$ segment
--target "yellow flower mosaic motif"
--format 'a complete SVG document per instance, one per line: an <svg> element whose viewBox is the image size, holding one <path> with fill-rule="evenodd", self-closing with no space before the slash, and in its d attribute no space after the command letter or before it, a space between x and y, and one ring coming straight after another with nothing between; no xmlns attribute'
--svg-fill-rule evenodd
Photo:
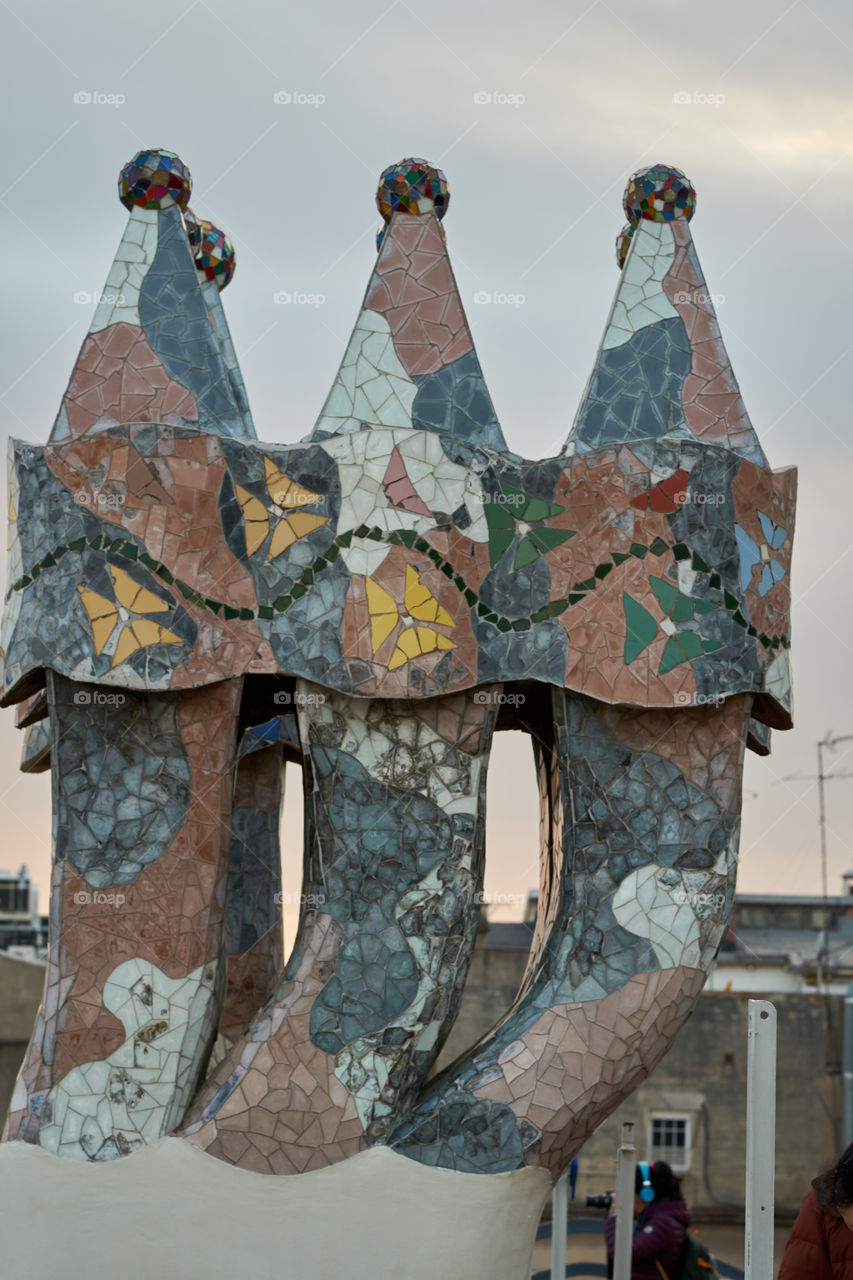
<svg viewBox="0 0 853 1280"><path fill-rule="evenodd" d="M118 666L139 649L154 644L182 643L181 637L154 621L132 615L168 612L172 607L152 592L142 587L123 569L109 565L109 571L113 579L115 597L113 601L78 584L77 588L91 625L96 655L100 655L106 648L116 629L120 625L112 658L112 667Z"/></svg>
<svg viewBox="0 0 853 1280"><path fill-rule="evenodd" d="M412 566L407 566L404 598L406 614L402 618L404 625L388 663L388 669L393 670L418 657L439 650L451 650L457 646L451 639L429 627L412 625L412 620L454 628L455 624L449 613L443 608L425 585L421 583L417 572ZM401 618L399 605L385 588L368 576L366 580L366 589L371 628L371 643L374 656L393 632Z"/></svg>
<svg viewBox="0 0 853 1280"><path fill-rule="evenodd" d="M242 486L235 483L236 494L243 514L247 553L251 556L260 548L270 531L272 514L276 519L267 556L268 561L276 558L294 543L328 522L329 518L300 509L319 501L319 495L305 488L285 475L268 457L264 456L266 485L271 501L268 507Z"/></svg>

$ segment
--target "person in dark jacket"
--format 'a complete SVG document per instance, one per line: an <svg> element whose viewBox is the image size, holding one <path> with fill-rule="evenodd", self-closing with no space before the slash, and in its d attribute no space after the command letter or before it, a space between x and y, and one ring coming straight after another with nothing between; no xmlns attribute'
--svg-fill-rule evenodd
<svg viewBox="0 0 853 1280"><path fill-rule="evenodd" d="M690 1212L681 1192L679 1183L668 1163L660 1161L652 1164L641 1163L637 1165L635 1178L634 1216L631 1262L631 1280L676 1280L685 1246L686 1232L691 1222ZM608 1255L612 1262L615 1242L616 1220L612 1212L604 1224Z"/></svg>
<svg viewBox="0 0 853 1280"><path fill-rule="evenodd" d="M778 1280L853 1280L853 1144L842 1155L835 1167L814 1180L792 1228L780 1268Z"/></svg>

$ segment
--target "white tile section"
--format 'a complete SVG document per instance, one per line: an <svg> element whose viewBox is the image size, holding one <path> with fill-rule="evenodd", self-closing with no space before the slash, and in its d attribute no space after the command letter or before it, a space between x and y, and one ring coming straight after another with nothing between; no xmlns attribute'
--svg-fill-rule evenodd
<svg viewBox="0 0 853 1280"><path fill-rule="evenodd" d="M792 701L790 653L781 649L774 658L767 671L765 679L765 687L768 693L776 699L786 709L791 710Z"/></svg>
<svg viewBox="0 0 853 1280"><path fill-rule="evenodd" d="M488 542L489 532L484 510L482 482L472 471L453 462L446 456L438 433L389 429L384 431L354 432L323 441L319 445L338 463L341 489L341 508L337 527L339 532L365 525L379 527L388 531L406 529L425 533L435 525L432 516L424 516L395 505L386 498L383 482L394 448L398 450L417 495L430 511L452 513L464 504L472 521L465 531L465 536L475 542ZM340 553L350 572L364 574L374 573L389 554L390 546L368 540L353 539L352 546Z"/></svg>
<svg viewBox="0 0 853 1280"><path fill-rule="evenodd" d="M672 968L682 965L706 969L711 962L725 927L724 907L726 892L726 878L716 870L674 872L653 864L634 870L619 886L612 900L613 915L619 924L636 936L648 939L662 968Z"/></svg>
<svg viewBox="0 0 853 1280"><path fill-rule="evenodd" d="M661 320L676 317L678 313L663 291L662 282L674 259L675 245L670 224L641 220L633 236L602 343L602 351L623 345L640 329Z"/></svg>
<svg viewBox="0 0 853 1280"><path fill-rule="evenodd" d="M39 1143L47 1150L74 1160L113 1159L119 1154L114 1143L132 1150L165 1134L179 1122L195 1084L197 1069L213 1034L216 1011L214 1004L215 969L212 964L201 966L185 978L169 979L155 964L135 958L118 966L104 985L104 1005L119 1018L126 1030L126 1041L103 1061L89 1062L68 1072L51 1090L43 1106L51 1108L52 1118L41 1125Z"/></svg>
<svg viewBox="0 0 853 1280"><path fill-rule="evenodd" d="M412 428L411 408L418 388L406 373L396 354L387 320L377 312L363 310L358 318L337 376L314 429L335 433L360 431L362 422L381 427Z"/></svg>
<svg viewBox="0 0 853 1280"><path fill-rule="evenodd" d="M97 306L89 331L94 333L121 322L140 326L138 305L140 291L145 275L153 262L157 246L158 211L141 209L134 207Z"/></svg>
<svg viewBox="0 0 853 1280"><path fill-rule="evenodd" d="M8 501L7 506L9 519L7 549L7 581L10 585L24 574L22 552L18 529L18 521L20 513L20 488L15 463L15 441L9 438L7 452ZM2 651L8 653L9 645L17 624L23 601L23 591L17 591L10 594L3 611L1 637Z"/></svg>

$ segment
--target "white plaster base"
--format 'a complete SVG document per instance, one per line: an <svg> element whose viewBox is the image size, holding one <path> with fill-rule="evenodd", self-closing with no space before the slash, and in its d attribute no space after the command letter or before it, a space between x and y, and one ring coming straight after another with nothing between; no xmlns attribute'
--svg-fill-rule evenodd
<svg viewBox="0 0 853 1280"><path fill-rule="evenodd" d="M464 1174L424 1167L385 1148L373 1148L333 1167L299 1176L273 1176L238 1170L179 1139L168 1137L126 1158L96 1165L59 1158L27 1143L0 1144L0 1229L3 1275L25 1280L269 1280L528 1280L537 1223L551 1186L547 1172L532 1168L500 1175Z"/></svg>

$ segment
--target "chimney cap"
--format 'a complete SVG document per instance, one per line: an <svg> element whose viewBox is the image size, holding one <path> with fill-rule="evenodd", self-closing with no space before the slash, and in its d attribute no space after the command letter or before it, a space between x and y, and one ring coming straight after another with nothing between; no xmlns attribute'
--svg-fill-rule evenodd
<svg viewBox="0 0 853 1280"><path fill-rule="evenodd" d="M118 183L119 198L129 211L136 207L156 210L165 209L176 204L183 211L188 205L192 189L191 172L177 154L163 149L148 149L137 152L121 171Z"/></svg>
<svg viewBox="0 0 853 1280"><path fill-rule="evenodd" d="M450 195L445 174L431 162L410 156L386 168L380 176L376 199L378 208L385 222L389 221L393 213L398 211L418 215L434 212L439 220L443 217L449 203Z"/></svg>
<svg viewBox="0 0 853 1280"><path fill-rule="evenodd" d="M641 219L659 222L669 222L682 218L689 221L695 211L696 193L692 183L679 168L663 164L656 164L635 171L628 180L623 198L623 208L630 224L637 225Z"/></svg>

